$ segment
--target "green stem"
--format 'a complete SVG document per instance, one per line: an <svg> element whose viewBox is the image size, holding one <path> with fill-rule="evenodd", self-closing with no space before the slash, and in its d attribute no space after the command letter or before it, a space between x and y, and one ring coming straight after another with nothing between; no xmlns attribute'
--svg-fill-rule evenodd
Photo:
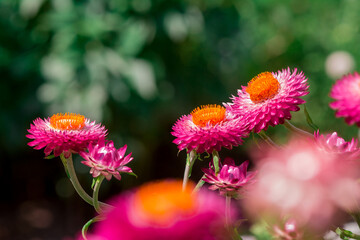
<svg viewBox="0 0 360 240"><path fill-rule="evenodd" d="M102 220L104 219L104 217L98 216L95 217L91 219L86 223L85 224L82 229L82 236L84 240L87 240L86 233L87 235L87 231L91 224Z"/></svg>
<svg viewBox="0 0 360 240"><path fill-rule="evenodd" d="M189 177L190 177L193 165L196 159L196 154L195 150L192 150L187 156L185 170L184 169L183 183L182 187L183 191L185 190Z"/></svg>
<svg viewBox="0 0 360 240"><path fill-rule="evenodd" d="M360 240L360 235L355 234L350 231L340 228L337 228L335 232L339 235L341 239L345 239L350 238Z"/></svg>
<svg viewBox="0 0 360 240"><path fill-rule="evenodd" d="M227 195L226 196L226 200L225 213L225 217L226 225L230 230L231 225L230 227L230 217L231 213L230 215L231 211L230 212L231 208L231 196Z"/></svg>
<svg viewBox="0 0 360 240"><path fill-rule="evenodd" d="M198 182L193 191L193 193L194 193L200 190L200 188L204 185L205 181L202 179L205 177L205 173Z"/></svg>
<svg viewBox="0 0 360 240"><path fill-rule="evenodd" d="M96 178L93 194L93 205L96 211L96 212L101 213L102 211L101 207L100 206L100 202L98 201L98 197L99 191L101 184L105 177L102 175L100 175L100 176Z"/></svg>
<svg viewBox="0 0 360 240"><path fill-rule="evenodd" d="M356 212L357 213L352 213L350 214L356 222L360 229L360 213Z"/></svg>
<svg viewBox="0 0 360 240"><path fill-rule="evenodd" d="M83 200L89 204L93 206L93 198L87 194L83 188L78 180L74 167L72 157L72 155L71 154L69 158L65 158L63 154L61 154L60 157L64 165L66 173L70 180L72 184L76 191ZM100 205L103 207L111 207L110 205L100 202Z"/></svg>
<svg viewBox="0 0 360 240"><path fill-rule="evenodd" d="M220 170L219 163L220 158L218 152L215 150L214 149L212 153L213 159L213 163L216 176L218 174Z"/></svg>
<svg viewBox="0 0 360 240"><path fill-rule="evenodd" d="M287 128L291 131L299 135L310 137L314 137L314 135L308 132L296 127L293 125L287 120L285 120L284 125Z"/></svg>
<svg viewBox="0 0 360 240"><path fill-rule="evenodd" d="M263 131L262 131L257 134L268 144L272 147L276 148L280 148L267 134Z"/></svg>

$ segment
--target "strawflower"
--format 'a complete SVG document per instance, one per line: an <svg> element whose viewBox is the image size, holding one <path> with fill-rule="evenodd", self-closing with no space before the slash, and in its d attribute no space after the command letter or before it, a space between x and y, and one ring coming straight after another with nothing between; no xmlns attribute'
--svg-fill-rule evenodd
<svg viewBox="0 0 360 240"><path fill-rule="evenodd" d="M210 164L210 168L204 168L201 170L205 173L203 180L212 185L208 188L214 190L219 190L221 195L227 195L235 197L239 194L244 186L253 182L254 178L256 172L247 172L247 168L249 163L248 161L243 162L240 166L236 166L232 158L226 158L223 164L220 165L220 173L216 174L214 169Z"/></svg>
<svg viewBox="0 0 360 240"><path fill-rule="evenodd" d="M113 175L116 179L121 180L120 172L132 173L132 171L128 166L124 166L132 160L131 153L125 156L127 145L124 146L118 149L115 148L113 141L109 141L105 145L105 139L101 139L96 145L89 144L88 148L88 152L84 151L78 153L86 160L84 161L80 162L92 168L91 169L90 172L94 178L98 177L99 175L103 175L109 181Z"/></svg>
<svg viewBox="0 0 360 240"><path fill-rule="evenodd" d="M95 224L94 232L87 238L90 240L111 240L115 239L130 240L181 240L185 239L190 240L202 240L229 239L225 229L224 208L225 206L224 199L211 192L206 191L202 191L192 194L192 188L187 188L182 192L182 181L164 180L163 181L148 183L140 187L134 191L121 194L113 203L114 208L105 214L105 220Z"/></svg>
<svg viewBox="0 0 360 240"><path fill-rule="evenodd" d="M269 125L274 126L279 124L283 124L286 119L290 121L291 117L290 111L297 111L301 108L297 106L306 102L299 97L301 97L308 94L308 88L307 79L302 72L297 72L296 67L292 73L289 68L275 73L265 72L258 75L251 80L246 87L242 86L242 89L238 89L238 96L232 96L232 102L224 105L232 112L241 117L246 117L249 124L249 130L253 130L256 134L263 130L267 130Z"/></svg>
<svg viewBox="0 0 360 240"><path fill-rule="evenodd" d="M347 124L351 125L355 124L360 127L360 75L356 72L353 74L349 74L336 81L332 88L330 93L330 97L336 101L330 103L330 107L336 111L336 117L344 117Z"/></svg>
<svg viewBox="0 0 360 240"><path fill-rule="evenodd" d="M178 145L179 150L187 149L187 152L194 150L198 153L206 152L211 153L215 150L218 151L223 147L230 149L234 146L242 144L243 138L248 136L248 131L246 126L246 122L238 119L233 114L223 107L218 105L207 105L196 108L191 113L191 114L183 116L175 123L172 129L173 130L171 134L177 138L173 142Z"/></svg>
<svg viewBox="0 0 360 240"><path fill-rule="evenodd" d="M280 220L286 217L294 218L300 228L305 228L311 232L321 235L333 224L340 224L346 211L353 211L357 209L360 198L359 172L360 162L334 152L325 151L316 144L313 139L309 138L297 139L293 139L286 145L280 149L268 149L264 153L257 156L257 181L244 193L245 197L245 209L249 210L250 215L256 219L263 218L267 220L274 219Z"/></svg>
<svg viewBox="0 0 360 240"><path fill-rule="evenodd" d="M63 153L67 159L72 153L77 153L85 149L90 143L94 143L103 138L107 135L107 131L103 125L94 123L96 121L90 122L90 120L79 114L69 113L61 114L63 113L53 114L52 118L43 119L39 118L35 119L28 130L29 133L26 137L34 140L27 144L37 150L44 148L44 152L46 156L50 155L52 151L55 157Z"/></svg>

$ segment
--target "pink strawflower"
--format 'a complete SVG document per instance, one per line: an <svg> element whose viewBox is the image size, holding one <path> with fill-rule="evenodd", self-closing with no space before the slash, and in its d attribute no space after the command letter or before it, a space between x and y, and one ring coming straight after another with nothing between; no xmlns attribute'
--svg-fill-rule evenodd
<svg viewBox="0 0 360 240"><path fill-rule="evenodd" d="M257 181L244 194L244 198L246 203L245 209L249 210L250 215L256 219L264 217L268 220L278 219L280 221L285 217L294 218L301 228L305 228L314 233L321 235L333 224L340 224L346 211L350 211L357 210L360 199L360 184L358 180L360 176L360 162L346 157L346 155L340 155L336 152L326 151L314 144L314 140L310 138L294 139L280 149L269 149L263 154L258 155L257 166Z"/></svg>
<svg viewBox="0 0 360 240"><path fill-rule="evenodd" d="M187 153L195 149L197 153L207 152L211 154L214 150L219 151L223 147L230 149L234 146L240 145L243 141L242 138L247 137L248 133L245 122L238 119L230 112L229 112L223 107L216 105L207 105L193 110L191 114L184 116L177 120L172 129L173 129L172 135L176 137L176 138L173 142L178 145L179 150L187 149Z"/></svg>
<svg viewBox="0 0 360 240"><path fill-rule="evenodd" d="M83 151L79 154L86 160L84 161L80 162L92 168L91 169L90 172L94 178L98 177L99 175L103 175L109 181L113 175L117 180L121 180L120 172L133 173L131 169L125 165L132 160L131 153L125 156L127 145L125 145L121 148L115 149L113 141L109 141L106 145L104 138L95 145L89 144L88 148L88 152Z"/></svg>
<svg viewBox="0 0 360 240"><path fill-rule="evenodd" d="M243 187L248 184L253 182L255 174L255 172L247 172L247 168L249 163L248 161L243 162L240 166L235 166L233 159L229 158L225 158L224 164L220 164L220 170L218 174L215 174L214 166L213 168L211 164L209 168L201 169L205 174L203 180L211 185L208 189L215 190L219 190L222 195L227 195L235 197L239 194Z"/></svg>
<svg viewBox="0 0 360 240"><path fill-rule="evenodd" d="M94 123L96 121L90 122L90 120L79 114L69 113L64 114L60 113L58 114L54 114L51 118L43 119L39 118L35 119L28 130L29 133L26 137L34 140L27 144L37 150L44 148L45 156L48 156L53 151L54 156L58 156L64 152L65 157L69 157L73 153L79 152L85 149L90 143L94 143L103 138L107 135L107 131L103 125Z"/></svg>
<svg viewBox="0 0 360 240"><path fill-rule="evenodd" d="M182 181L164 180L163 181L148 183L144 185L132 192L123 193L112 204L115 208L104 214L106 219L95 224L95 228L93 234L88 237L89 240L111 240L115 239L128 240L210 240L221 239L225 240L230 239L225 228L225 206L224 199L211 192L202 190L197 193L192 194L192 188L188 188L182 191Z"/></svg>
<svg viewBox="0 0 360 240"><path fill-rule="evenodd" d="M323 135L319 133L319 129L318 131L314 133L315 140L316 142L321 148L334 153L344 154L348 154L347 158L351 157L355 159L360 157L360 149L358 145L358 140L353 138L352 138L350 142L346 142L343 138L339 137L335 131L331 134Z"/></svg>
<svg viewBox="0 0 360 240"><path fill-rule="evenodd" d="M259 133L262 130L267 130L269 125L274 126L279 124L283 124L285 119L291 120L290 111L297 111L301 108L297 106L306 102L299 97L301 97L308 94L308 88L307 79L302 72L298 73L296 67L291 74L290 68L275 73L265 72L258 75L251 80L246 87L242 86L242 89L238 89L238 97L232 96L232 102L225 104L228 109L238 116L247 118L249 123L249 130L254 130L255 133Z"/></svg>
<svg viewBox="0 0 360 240"><path fill-rule="evenodd" d="M344 117L347 124L351 125L355 123L356 125L360 127L360 76L356 71L353 75L349 74L336 81L332 88L330 93L330 97L334 99L335 101L329 104L332 109L336 110L336 117Z"/></svg>

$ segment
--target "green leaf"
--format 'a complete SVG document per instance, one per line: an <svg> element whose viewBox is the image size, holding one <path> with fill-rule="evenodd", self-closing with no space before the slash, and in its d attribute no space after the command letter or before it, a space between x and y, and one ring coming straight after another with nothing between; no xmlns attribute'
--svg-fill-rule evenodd
<svg viewBox="0 0 360 240"><path fill-rule="evenodd" d="M52 154L53 155L50 155L43 158L45 159L52 159L56 157Z"/></svg>
<svg viewBox="0 0 360 240"><path fill-rule="evenodd" d="M133 172L124 172L129 175L134 176L137 178L139 177Z"/></svg>
<svg viewBox="0 0 360 240"><path fill-rule="evenodd" d="M93 190L97 179L98 178L93 178L92 181L91 187Z"/></svg>

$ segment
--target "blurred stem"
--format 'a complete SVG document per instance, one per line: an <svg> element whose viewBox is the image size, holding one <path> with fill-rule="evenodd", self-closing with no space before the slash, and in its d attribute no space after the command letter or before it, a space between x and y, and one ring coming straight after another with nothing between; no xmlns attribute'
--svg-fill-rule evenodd
<svg viewBox="0 0 360 240"><path fill-rule="evenodd" d="M360 235L355 234L350 231L340 228L337 228L335 232L338 234L341 239L348 239L348 238L360 240Z"/></svg>
<svg viewBox="0 0 360 240"><path fill-rule="evenodd" d="M91 224L99 221L103 220L104 218L100 216L97 216L91 219L83 226L82 231L82 236L84 240L87 240L86 233L87 235L87 231Z"/></svg>
<svg viewBox="0 0 360 240"><path fill-rule="evenodd" d="M310 137L314 137L313 134L310 133L301 129L296 127L293 125L287 120L285 120L284 125L286 128L295 133L299 135Z"/></svg>
<svg viewBox="0 0 360 240"><path fill-rule="evenodd" d="M96 178L95 183L93 194L93 205L96 211L96 212L101 213L102 211L101 207L100 206L100 202L99 204L98 197L99 191L101 184L105 177L102 175L101 175Z"/></svg>
<svg viewBox="0 0 360 240"><path fill-rule="evenodd" d="M186 188L186 187L189 177L190 177L193 165L196 159L196 152L197 151L193 150L188 154L187 155L186 164L184 172L183 181L183 187L182 185L183 192Z"/></svg>
<svg viewBox="0 0 360 240"><path fill-rule="evenodd" d="M205 173L198 182L193 191L193 193L199 191L202 186L204 185L205 181L202 179L205 177Z"/></svg>
<svg viewBox="0 0 360 240"><path fill-rule="evenodd" d="M350 214L356 222L359 228L360 228L360 213L356 212L357 213L352 213Z"/></svg>
<svg viewBox="0 0 360 240"><path fill-rule="evenodd" d="M226 201L225 212L225 216L226 226L230 229L231 229L230 222L230 214L231 216L230 212L231 213L230 211L231 207L230 209L231 205L231 196L227 195L226 196Z"/></svg>
<svg viewBox="0 0 360 240"><path fill-rule="evenodd" d="M212 154L213 158L213 162L215 173L216 176L218 174L220 170L219 163L220 158L218 152L215 150L213 150Z"/></svg>
<svg viewBox="0 0 360 240"><path fill-rule="evenodd" d="M76 191L83 200L89 204L93 206L93 198L87 194L83 188L78 180L74 167L72 157L72 155L71 154L69 158L65 158L63 154L61 154L60 157L64 165L65 170L72 184ZM111 207L110 205L100 202L98 203L103 207Z"/></svg>
<svg viewBox="0 0 360 240"><path fill-rule="evenodd" d="M279 147L264 131L262 131L257 134L268 144L272 147L276 148L280 148Z"/></svg>

